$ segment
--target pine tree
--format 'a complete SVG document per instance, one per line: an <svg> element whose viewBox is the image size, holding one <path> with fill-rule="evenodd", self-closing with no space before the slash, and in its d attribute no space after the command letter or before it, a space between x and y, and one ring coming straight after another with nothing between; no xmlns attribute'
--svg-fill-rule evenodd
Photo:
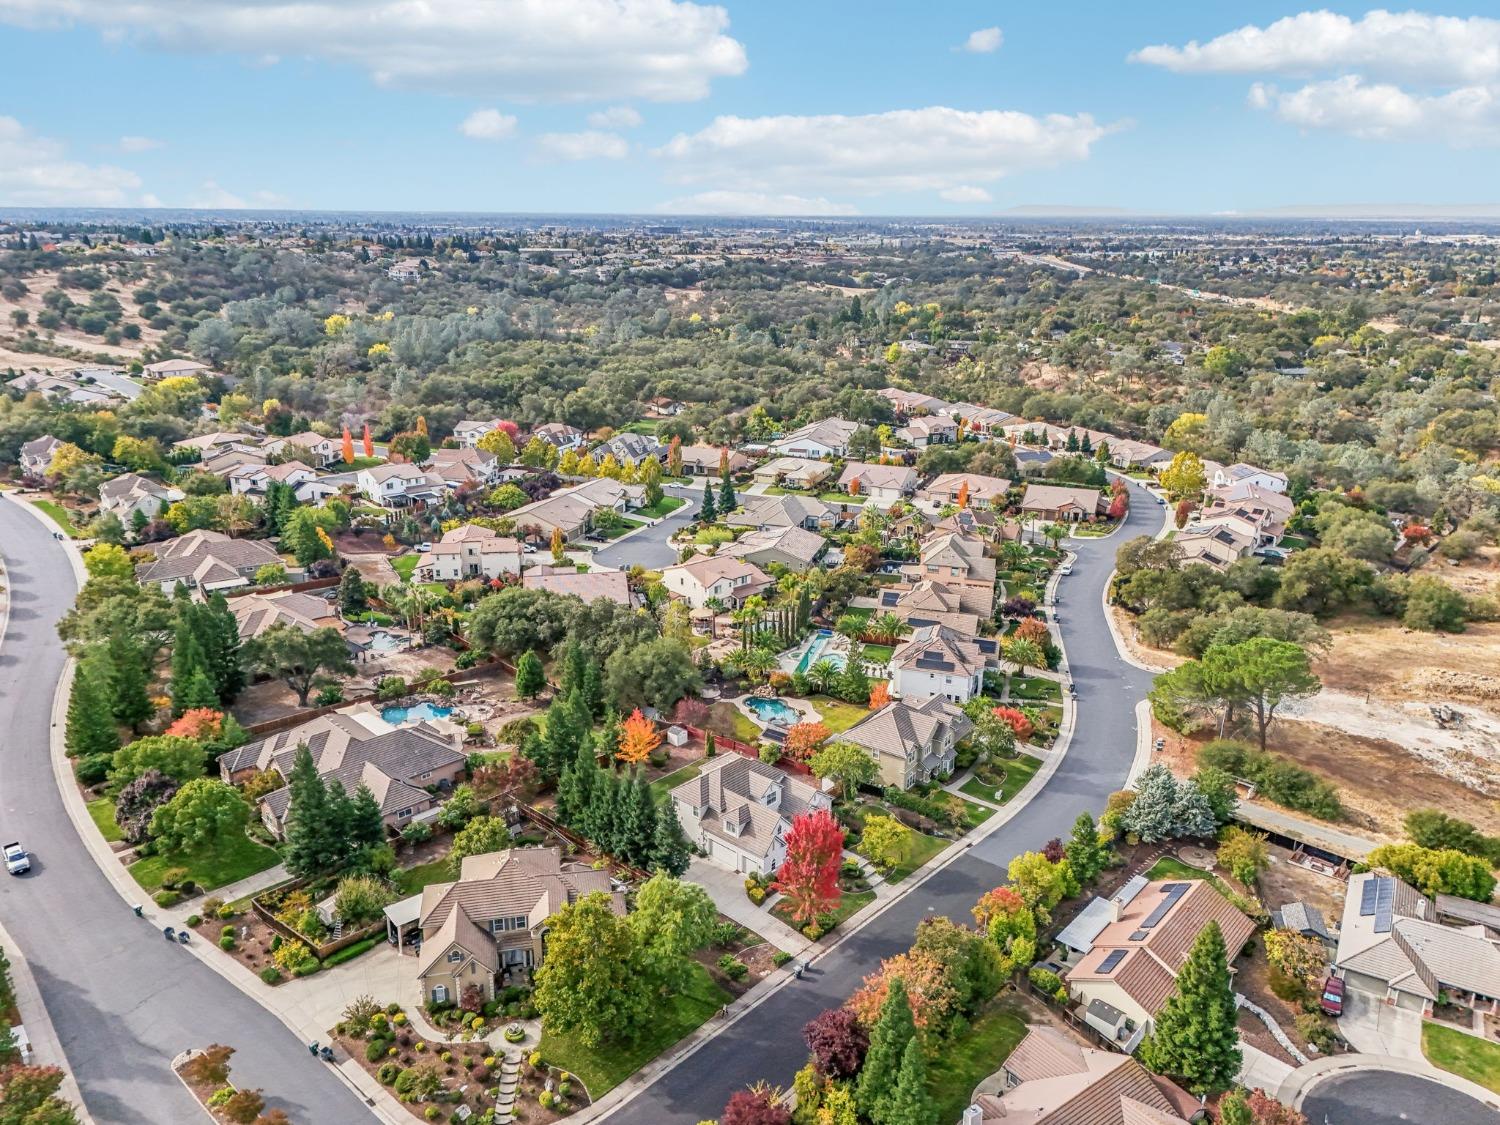
<svg viewBox="0 0 1500 1125"><path fill-rule="evenodd" d="M208 665L196 626L198 616L190 606L179 610L171 661L171 695L174 716L180 716L187 708L203 706L214 707L219 702L208 672ZM190 701L189 697L191 686L208 682L210 698L205 702L199 690Z"/></svg>
<svg viewBox="0 0 1500 1125"><path fill-rule="evenodd" d="M241 642L237 622L222 592L215 592L200 611L205 621L200 633L209 667L221 703L231 703L245 687L245 675L241 654Z"/></svg>
<svg viewBox="0 0 1500 1125"><path fill-rule="evenodd" d="M657 811L649 862L645 864L652 872L664 871L675 877L680 877L687 871L692 852L692 848L684 833L679 820L671 803L667 800Z"/></svg>
<svg viewBox="0 0 1500 1125"><path fill-rule="evenodd" d="M570 639L564 651L561 663L561 675L559 683L560 693L565 696L583 685L588 664L587 658L579 642L575 639Z"/></svg>
<svg viewBox="0 0 1500 1125"><path fill-rule="evenodd" d="M218 694L206 670L200 668L195 671L180 693L174 691L174 710L177 710L180 701L180 713L199 708L214 710L219 704Z"/></svg>
<svg viewBox="0 0 1500 1125"><path fill-rule="evenodd" d="M870 695L870 682L864 667L863 648L860 644L854 643L848 655L846 667L840 678L840 697L852 703L861 704L867 703Z"/></svg>
<svg viewBox="0 0 1500 1125"><path fill-rule="evenodd" d="M381 809L371 790L362 781L356 788L354 795L350 800L348 812L350 844L356 849L361 850L372 848L384 843L386 835Z"/></svg>
<svg viewBox="0 0 1500 1125"><path fill-rule="evenodd" d="M349 616L363 612L368 606L365 584L357 568L349 565L341 575L338 591L339 607L343 614Z"/></svg>
<svg viewBox="0 0 1500 1125"><path fill-rule="evenodd" d="M599 769L591 749L582 746L576 756L562 771L557 790L557 808L560 821L589 836L586 824L593 792L598 782Z"/></svg>
<svg viewBox="0 0 1500 1125"><path fill-rule="evenodd" d="M79 662L71 688L67 717L65 744L68 756L80 758L101 754L111 754L120 748L119 734L111 716L107 671L97 654L91 654Z"/></svg>
<svg viewBox="0 0 1500 1125"><path fill-rule="evenodd" d="M926 1089L926 1065L920 1042L914 1036L905 1046L895 1083L876 1104L872 1119L878 1125L936 1125L937 1117L936 1107Z"/></svg>
<svg viewBox="0 0 1500 1125"><path fill-rule="evenodd" d="M288 871L298 878L308 878L323 872L329 847L328 838L330 833L328 792L306 744L298 744L288 784L290 800L285 822L285 838L284 861Z"/></svg>
<svg viewBox="0 0 1500 1125"><path fill-rule="evenodd" d="M1212 921L1198 935L1178 975L1174 992L1156 1017L1153 1032L1140 1046L1140 1059L1150 1070L1174 1079L1196 1095L1212 1094L1228 1088L1238 1073L1242 1060L1236 1021L1237 1014L1224 940L1217 922Z"/></svg>
<svg viewBox="0 0 1500 1125"><path fill-rule="evenodd" d="M904 982L899 976L891 980L877 1020L870 1036L870 1046L860 1073L856 1090L856 1102L862 1114L873 1119L885 1094L896 1085L908 1044L915 1040L916 1032Z"/></svg>
<svg viewBox="0 0 1500 1125"><path fill-rule="evenodd" d="M705 483L703 499L699 519L702 523L712 523L717 517L714 492L711 484Z"/></svg>
<svg viewBox="0 0 1500 1125"><path fill-rule="evenodd" d="M152 717L156 709L147 693L148 679L144 658L140 648L133 638L120 627L109 635L104 651L104 657L107 662L111 711L116 721L135 729Z"/></svg>
<svg viewBox="0 0 1500 1125"><path fill-rule="evenodd" d="M727 516L737 505L737 499L731 476L726 469L721 478L721 487L719 495L719 510Z"/></svg>
<svg viewBox="0 0 1500 1125"><path fill-rule="evenodd" d="M597 662L589 661L585 666L581 688L591 716L598 716L603 712L605 704L603 679Z"/></svg>
<svg viewBox="0 0 1500 1125"><path fill-rule="evenodd" d="M1074 874L1081 884L1091 883L1103 868L1107 859L1106 848L1099 843L1097 826L1092 814L1083 811L1076 820L1069 841L1065 847L1065 855Z"/></svg>
<svg viewBox="0 0 1500 1125"><path fill-rule="evenodd" d="M641 771L637 770L629 783L623 810L622 849L632 864L643 868L649 866L651 860L658 814L649 788Z"/></svg>
<svg viewBox="0 0 1500 1125"><path fill-rule="evenodd" d="M546 687L545 673L541 660L534 651L528 650L519 657L516 663L515 688L518 697L532 699Z"/></svg>

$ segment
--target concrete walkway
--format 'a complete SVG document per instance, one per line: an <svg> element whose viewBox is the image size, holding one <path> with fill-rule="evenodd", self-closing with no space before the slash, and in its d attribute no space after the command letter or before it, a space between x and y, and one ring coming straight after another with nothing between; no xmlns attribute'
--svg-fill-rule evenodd
<svg viewBox="0 0 1500 1125"><path fill-rule="evenodd" d="M1242 1065L1236 1080L1248 1089L1260 1089L1272 1094L1280 1089L1283 1083L1293 1074L1294 1068L1281 1060L1247 1043L1241 1039Z"/></svg>
<svg viewBox="0 0 1500 1125"><path fill-rule="evenodd" d="M272 867L215 890L211 894L227 903L234 902L257 894L291 878L284 865L278 863Z"/></svg>
<svg viewBox="0 0 1500 1125"><path fill-rule="evenodd" d="M799 957L812 943L806 937L773 915L767 908L773 901L769 897L766 904L758 906L749 900L744 887L743 876L725 869L705 859L696 857L691 860L686 877L706 890L721 913L738 924L751 930L787 953Z"/></svg>

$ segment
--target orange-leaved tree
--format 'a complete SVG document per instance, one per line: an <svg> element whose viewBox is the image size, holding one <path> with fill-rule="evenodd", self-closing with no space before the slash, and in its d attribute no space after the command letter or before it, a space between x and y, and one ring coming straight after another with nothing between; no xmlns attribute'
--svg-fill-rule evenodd
<svg viewBox="0 0 1500 1125"><path fill-rule="evenodd" d="M969 483L965 478L960 485L956 500L958 508L963 509L967 508L969 497Z"/></svg>
<svg viewBox="0 0 1500 1125"><path fill-rule="evenodd" d="M654 723L643 715L637 707L621 724L616 755L619 760L631 765L644 764L662 741Z"/></svg>
<svg viewBox="0 0 1500 1125"><path fill-rule="evenodd" d="M363 436L362 440L363 448L363 453L365 457L373 457L374 451L373 441L368 421L363 425Z"/></svg>
<svg viewBox="0 0 1500 1125"><path fill-rule="evenodd" d="M891 702L891 698L888 681L878 681L872 686L869 697L868 706L870 710L879 710Z"/></svg>
<svg viewBox="0 0 1500 1125"><path fill-rule="evenodd" d="M817 748L829 737L831 732L823 723L813 721L796 723L788 731L783 744L783 749L787 756L797 761L807 761Z"/></svg>
<svg viewBox="0 0 1500 1125"><path fill-rule="evenodd" d="M342 439L342 459L345 464L352 464L354 457L354 450L352 434L348 426L346 424L343 428Z"/></svg>

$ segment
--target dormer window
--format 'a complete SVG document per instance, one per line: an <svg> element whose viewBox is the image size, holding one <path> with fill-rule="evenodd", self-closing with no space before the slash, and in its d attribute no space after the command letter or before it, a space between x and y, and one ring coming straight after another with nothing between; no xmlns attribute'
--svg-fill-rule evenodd
<svg viewBox="0 0 1500 1125"><path fill-rule="evenodd" d="M458 949L454 949L448 953L446 960L449 964L460 964L464 959L464 953Z"/></svg>

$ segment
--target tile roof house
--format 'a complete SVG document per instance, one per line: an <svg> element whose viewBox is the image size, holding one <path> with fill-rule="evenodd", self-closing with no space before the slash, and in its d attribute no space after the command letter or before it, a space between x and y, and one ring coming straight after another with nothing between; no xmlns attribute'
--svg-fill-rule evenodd
<svg viewBox="0 0 1500 1125"><path fill-rule="evenodd" d="M325 626L342 632L344 623L333 604L323 598L310 594L285 590L271 593L252 593L230 599L228 605L236 620L239 637L244 640L259 636L276 624L286 624L308 633Z"/></svg>
<svg viewBox="0 0 1500 1125"><path fill-rule="evenodd" d="M918 563L905 565L901 571L909 582L937 581L960 595L962 610L986 619L993 613L996 572L995 560L986 554L984 540L977 536L953 531L935 531L921 543Z"/></svg>
<svg viewBox="0 0 1500 1125"><path fill-rule="evenodd" d="M621 431L593 449L592 455L596 463L602 463L606 456L613 455L618 465L638 464L648 457L655 457L660 460L666 456L667 449L654 436ZM717 462L715 458L715 471L717 471Z"/></svg>
<svg viewBox="0 0 1500 1125"><path fill-rule="evenodd" d="M342 462L342 440L324 436L312 431L305 431L283 437L268 438L261 445L263 452L269 457L291 456L321 468L328 468L336 462ZM302 456L304 450L308 456Z"/></svg>
<svg viewBox="0 0 1500 1125"><path fill-rule="evenodd" d="M531 431L531 435L552 446L560 452L581 447L585 436L582 430L572 426L556 422L549 422L536 427Z"/></svg>
<svg viewBox="0 0 1500 1125"><path fill-rule="evenodd" d="M486 420L477 420L467 419L459 421L453 428L453 438L461 448L473 448L477 447L479 440L494 430L498 428L502 419L497 418Z"/></svg>
<svg viewBox="0 0 1500 1125"><path fill-rule="evenodd" d="M875 394L885 399L900 413L910 417L922 414L933 414L941 412L950 405L946 401L934 396L893 387L878 389Z"/></svg>
<svg viewBox="0 0 1500 1125"><path fill-rule="evenodd" d="M799 527L780 527L750 531L734 542L720 548L717 556L738 558L763 568L774 562L796 572L807 571L828 545L822 536Z"/></svg>
<svg viewBox="0 0 1500 1125"><path fill-rule="evenodd" d="M773 496L747 494L739 497L740 506L722 520L730 526L758 528L800 527L812 531L833 529L840 521L838 508L810 496L785 495Z"/></svg>
<svg viewBox="0 0 1500 1125"><path fill-rule="evenodd" d="M695 609L701 609L711 600L717 599L729 608L737 608L751 597L774 585L774 580L754 564L727 556L700 556L662 570L662 583L670 593L686 600Z"/></svg>
<svg viewBox="0 0 1500 1125"><path fill-rule="evenodd" d="M536 528L542 541L549 539L554 528L560 529L565 540L581 539L589 532L594 512L606 507L622 512L639 507L644 501L644 489L640 486L626 485L608 478L595 478L554 492L546 498L515 509L508 514L515 522L518 529L529 527Z"/></svg>
<svg viewBox="0 0 1500 1125"><path fill-rule="evenodd" d="M1226 521L1189 526L1178 531L1173 541L1178 559L1182 564L1201 563L1221 572L1225 571L1236 561L1249 555L1256 545L1255 538Z"/></svg>
<svg viewBox="0 0 1500 1125"><path fill-rule="evenodd" d="M795 457L778 457L757 467L753 474L753 480L771 486L780 486L810 489L818 486L832 474L832 467L828 462Z"/></svg>
<svg viewBox="0 0 1500 1125"><path fill-rule="evenodd" d="M1016 421L1016 416L1005 411L968 403L955 403L937 411L964 422L965 433L981 441L1005 440L1004 427Z"/></svg>
<svg viewBox="0 0 1500 1125"><path fill-rule="evenodd" d="M982 693L984 674L987 668L998 667L999 647L996 639L972 637L940 624L920 626L893 650L889 665L892 690L904 699L918 700L936 696L961 704Z"/></svg>
<svg viewBox="0 0 1500 1125"><path fill-rule="evenodd" d="M290 485L300 501L309 502L313 497L313 492L306 487L319 479L318 473L309 466L300 461L292 460L276 465L252 463L239 466L231 470L226 477L231 493L263 496L272 482Z"/></svg>
<svg viewBox="0 0 1500 1125"><path fill-rule="evenodd" d="M439 499L448 489L446 483L437 475L411 463L387 463L360 469L354 475L356 488L365 498L385 508L402 508Z"/></svg>
<svg viewBox="0 0 1500 1125"><path fill-rule="evenodd" d="M1083 1046L1059 1029L1035 1025L1005 1060L999 1073L979 1086L983 1092L994 1086L996 1091L978 1093L958 1125L1185 1125L1202 1111L1196 1099L1166 1079L1153 1075L1130 1055Z"/></svg>
<svg viewBox="0 0 1500 1125"><path fill-rule="evenodd" d="M1260 468L1250 464L1241 462L1215 469L1209 481L1210 486L1216 488L1225 487L1232 484L1253 484L1265 490L1277 493L1286 493L1289 484L1288 477L1284 473Z"/></svg>
<svg viewBox="0 0 1500 1125"><path fill-rule="evenodd" d="M771 874L779 868L785 855L785 835L797 815L832 807L830 798L812 785L768 764L736 754L724 754L715 759L706 759L702 773L670 790L670 799L688 840L704 851L711 862L741 874Z"/></svg>
<svg viewBox="0 0 1500 1125"><path fill-rule="evenodd" d="M425 466L429 473L440 478L450 490L467 485L486 486L494 484L499 480L501 467L497 457L487 451L476 448L442 449L432 450L431 457Z"/></svg>
<svg viewBox="0 0 1500 1125"><path fill-rule="evenodd" d="M901 465L885 465L852 461L847 463L836 483L837 490L868 498L876 503L890 504L907 498L915 492L919 477L914 469Z"/></svg>
<svg viewBox="0 0 1500 1125"><path fill-rule="evenodd" d="M54 453L58 447L64 444L61 440L50 435L44 435L23 444L19 452L19 463L24 475L36 477L45 476L51 462Z"/></svg>
<svg viewBox="0 0 1500 1125"><path fill-rule="evenodd" d="M227 479L231 472L244 466L263 466L269 463L267 454L259 448L248 449L237 446L227 446L210 451L194 466L197 470Z"/></svg>
<svg viewBox="0 0 1500 1125"><path fill-rule="evenodd" d="M1098 515L1101 511L1102 495L1101 490L1068 486L1037 484L1028 484L1020 504L1021 510L1051 520L1064 520L1075 521Z"/></svg>
<svg viewBox="0 0 1500 1125"><path fill-rule="evenodd" d="M893 432L895 437L917 449L927 448L934 445L954 443L958 436L958 425L956 421L944 415L925 415L911 419Z"/></svg>
<svg viewBox="0 0 1500 1125"><path fill-rule="evenodd" d="M1111 1032L1133 1048L1130 1041L1149 1031L1150 1022L1174 991L1177 977L1199 932L1211 921L1219 923L1231 964L1255 931L1254 923L1205 880L1160 880L1148 883L1126 903L1111 900L1111 920L1093 939L1087 952L1063 974L1072 998L1086 1006L1096 1001L1123 1017Z"/></svg>
<svg viewBox="0 0 1500 1125"><path fill-rule="evenodd" d="M101 483L99 495L101 513L114 514L128 527L138 510L149 519L157 518L165 506L183 499L185 494L179 489L138 473L126 473Z"/></svg>
<svg viewBox="0 0 1500 1125"><path fill-rule="evenodd" d="M1120 468L1158 469L1169 465L1174 456L1173 452L1151 443L1122 438L1112 438L1107 441L1107 452L1111 463Z"/></svg>
<svg viewBox="0 0 1500 1125"><path fill-rule="evenodd" d="M522 587L528 589L540 589L566 596L576 596L588 604L602 597L627 607L633 605L627 574L621 570L592 569L584 573L571 566L557 567L543 565L527 568L522 576Z"/></svg>
<svg viewBox="0 0 1500 1125"><path fill-rule="evenodd" d="M720 472L721 461L725 452L724 448L716 446L694 445L684 445L679 447L684 475L717 476ZM739 451L729 449L727 461L730 474L742 473L752 465L751 459Z"/></svg>
<svg viewBox="0 0 1500 1125"><path fill-rule="evenodd" d="M162 378L188 376L194 376L210 370L209 366L197 361L178 359L169 359L145 365L144 373L151 378Z"/></svg>
<svg viewBox="0 0 1500 1125"><path fill-rule="evenodd" d="M926 499L940 506L958 503L960 493L964 485L968 486L966 503L970 508L986 509L1003 504L1012 482L1006 479L977 474L949 473L939 475L917 493L917 499Z"/></svg>
<svg viewBox="0 0 1500 1125"><path fill-rule="evenodd" d="M457 881L427 885L421 893L418 917L422 939L416 970L420 1001L440 1004L458 1001L470 986L476 987L485 1001L494 999L497 977L513 969L531 969L544 959L546 924L564 907L596 892L608 896L613 911L622 916L626 911L623 893L613 890L608 872L563 860L558 847L513 849L465 857Z"/></svg>
<svg viewBox="0 0 1500 1125"><path fill-rule="evenodd" d="M847 456L849 440L860 427L858 423L840 418L827 418L806 425L770 443L768 448L775 455L811 459Z"/></svg>
<svg viewBox="0 0 1500 1125"><path fill-rule="evenodd" d="M942 625L966 636L977 636L980 622L978 615L963 610L961 593L937 581L921 581L914 584L883 586L873 600L877 614L892 613L909 626Z"/></svg>
<svg viewBox="0 0 1500 1125"><path fill-rule="evenodd" d="M973 724L960 708L935 695L921 702L904 699L896 700L861 719L842 734L839 740L853 743L867 750L877 763L882 784L905 788L953 773L955 765L957 744L973 733Z"/></svg>
<svg viewBox="0 0 1500 1125"><path fill-rule="evenodd" d="M171 593L178 583L207 592L250 585L257 570L264 565L285 565L280 555L265 541L232 538L219 532L203 529L154 545L155 560L136 567L136 578L141 584L157 583L165 593Z"/></svg>
<svg viewBox="0 0 1500 1125"><path fill-rule="evenodd" d="M495 579L521 573L523 562L523 548L519 539L499 535L491 529L475 524L464 524L445 533L419 563L414 573L425 581L452 582L475 578Z"/></svg>
<svg viewBox="0 0 1500 1125"><path fill-rule="evenodd" d="M1348 882L1334 964L1350 990L1361 992L1376 1001L1429 1015L1441 992L1463 1006L1493 1015L1500 1014L1500 944L1481 923L1451 927L1438 922L1436 905L1411 886L1391 876L1367 873L1352 875Z"/></svg>

